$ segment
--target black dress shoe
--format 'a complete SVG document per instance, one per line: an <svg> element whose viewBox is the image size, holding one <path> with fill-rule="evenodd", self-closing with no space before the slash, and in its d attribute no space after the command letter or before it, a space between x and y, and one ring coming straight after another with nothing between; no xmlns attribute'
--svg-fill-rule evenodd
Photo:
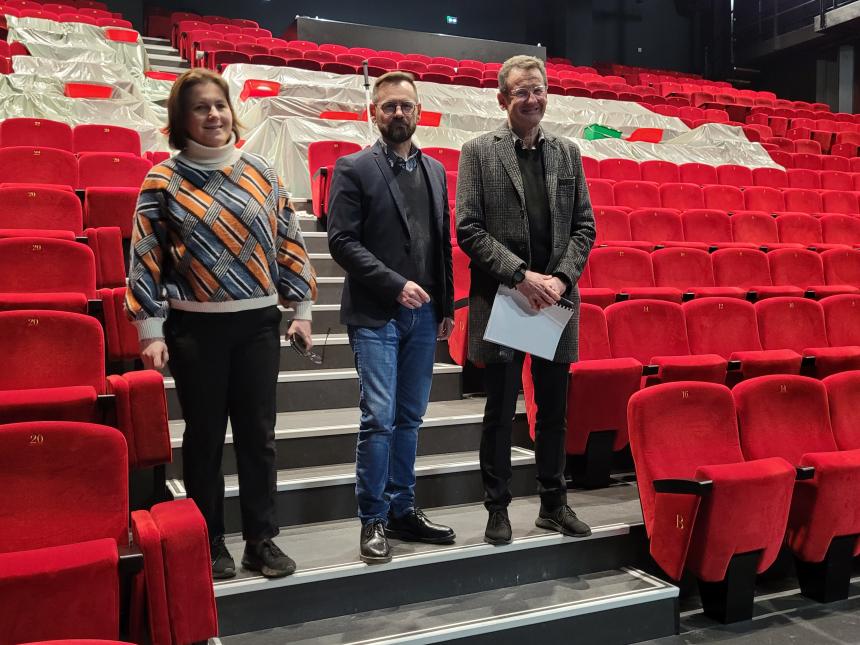
<svg viewBox="0 0 860 645"><path fill-rule="evenodd" d="M386 538L384 524L382 520L374 520L371 522L362 526L360 541L360 559L367 564L376 564L389 562L391 559L391 552L390 547Z"/></svg>
<svg viewBox="0 0 860 645"><path fill-rule="evenodd" d="M454 542L456 536L454 531L449 527L431 522L420 509L416 508L400 518L389 515L388 522L384 533L388 537L411 542L421 542L431 544L449 544Z"/></svg>
<svg viewBox="0 0 860 645"><path fill-rule="evenodd" d="M591 535L591 530L589 526L578 518L573 510L569 506L564 505L552 510L546 509L541 505L538 518L535 523L537 527L559 532L565 535L576 537L586 537Z"/></svg>
<svg viewBox="0 0 860 645"><path fill-rule="evenodd" d="M510 544L512 540L512 530L507 511L506 509L490 511L485 531L484 541L493 545L501 545Z"/></svg>
<svg viewBox="0 0 860 645"><path fill-rule="evenodd" d="M227 579L235 577L236 573L235 562L226 547L224 537L219 535L212 542L210 546L212 573L213 579Z"/></svg>

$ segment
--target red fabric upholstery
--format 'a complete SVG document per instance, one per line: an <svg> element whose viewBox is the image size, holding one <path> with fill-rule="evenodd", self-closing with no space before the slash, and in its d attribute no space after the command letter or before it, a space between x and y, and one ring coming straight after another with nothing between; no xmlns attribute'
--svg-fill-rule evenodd
<svg viewBox="0 0 860 645"><path fill-rule="evenodd" d="M787 544L801 560L818 563L824 558L834 536L860 534L860 506L852 502L860 482L860 451L839 452L830 425L826 388L822 382L802 376L773 375L757 378L738 385L733 391L739 422L742 448L747 458L781 457L794 465L815 467L815 479L797 482L793 500L787 535Z"/></svg>
<svg viewBox="0 0 860 645"><path fill-rule="evenodd" d="M47 119L27 118L9 118L0 122L0 146L4 147L19 146L37 146L54 148L74 152L72 128L64 123Z"/></svg>
<svg viewBox="0 0 860 645"><path fill-rule="evenodd" d="M771 251L767 255L772 280L775 285L792 285L814 291L817 298L836 294L853 293L859 293L860 289L849 285L825 285L822 260L818 253L803 249L780 249Z"/></svg>
<svg viewBox="0 0 860 645"><path fill-rule="evenodd" d="M852 246L860 245L860 219L851 216L839 214L829 214L823 216L819 219L822 228L823 242L831 244L842 244Z"/></svg>
<svg viewBox="0 0 860 645"><path fill-rule="evenodd" d="M621 209L612 207L600 206L593 209L594 213L596 232L595 244L602 244L620 241L628 241L632 239L629 217L627 213Z"/></svg>
<svg viewBox="0 0 860 645"><path fill-rule="evenodd" d="M730 164L717 166L718 183L720 184L740 187L751 186L755 184L752 170L745 166Z"/></svg>
<svg viewBox="0 0 860 645"><path fill-rule="evenodd" d="M844 284L860 286L860 251L852 249L833 249L821 253L825 280L826 284Z"/></svg>
<svg viewBox="0 0 860 645"><path fill-rule="evenodd" d="M79 185L83 188L98 186L106 186L139 188L152 165L150 161L137 155L127 153L101 152L87 152L80 155L79 166Z"/></svg>
<svg viewBox="0 0 860 645"><path fill-rule="evenodd" d="M751 210L763 211L766 213L774 213L786 210L785 205L781 191L774 188L758 185L760 186L748 187L744 192L744 196L746 209Z"/></svg>
<svg viewBox="0 0 860 645"><path fill-rule="evenodd" d="M631 298L654 298L680 302L682 294L678 289L654 286L653 272L649 253L638 249L610 247L601 247L592 249L588 260L592 287L613 289L618 292L628 293Z"/></svg>
<svg viewBox="0 0 860 645"><path fill-rule="evenodd" d="M4 369L0 371L0 390L52 388L83 385L91 387L99 394L104 393L105 382L103 333L98 321L91 317L75 313L25 310L0 312L0 348L4 357ZM64 369L56 369L61 364Z"/></svg>
<svg viewBox="0 0 860 645"><path fill-rule="evenodd" d="M788 349L763 350L759 339L754 306L749 302L732 298L706 298L688 302L683 305L690 349L693 354L715 354L729 360L741 360L741 374L745 379L767 374L778 373L799 374L802 360L802 356Z"/></svg>
<svg viewBox="0 0 860 645"><path fill-rule="evenodd" d="M117 187L94 187L86 189L84 205L86 216L86 224L87 228L110 227L118 227L123 239L131 239L132 224L139 192L139 188Z"/></svg>
<svg viewBox="0 0 860 645"><path fill-rule="evenodd" d="M178 644L205 641L218 634L217 614L212 580L209 539L205 522L193 501L187 499L158 504L151 509L151 515L160 532L165 573L165 584L173 642Z"/></svg>
<svg viewBox="0 0 860 645"><path fill-rule="evenodd" d="M734 186L726 185L711 185L704 186L702 190L706 207L712 209L719 209L730 213L736 211L745 209L745 205L743 194L740 189Z"/></svg>
<svg viewBox="0 0 860 645"><path fill-rule="evenodd" d="M87 238L87 243L92 250L96 260L96 283L99 288L117 287L124 286L126 281L122 241L122 230L118 227L102 227L100 228L89 228L84 231Z"/></svg>
<svg viewBox="0 0 860 645"><path fill-rule="evenodd" d="M27 309L36 309L69 311L84 314L88 313L88 302L85 294L80 292L38 293L18 293L0 292L0 311Z"/></svg>
<svg viewBox="0 0 860 645"><path fill-rule="evenodd" d="M793 168L786 171L790 188L809 189L819 189L821 186L821 181L818 173L812 170L803 168Z"/></svg>
<svg viewBox="0 0 860 645"><path fill-rule="evenodd" d="M843 346L860 345L860 296L846 294L844 295L836 295L822 299L820 303L824 312L826 333L829 343L833 346Z"/></svg>
<svg viewBox="0 0 860 645"><path fill-rule="evenodd" d="M114 375L108 377L109 390L116 395L117 426L125 436L128 446L129 463L132 468L141 468L170 462L172 453L168 428L167 407L163 379L160 373L153 370L127 372L124 376Z"/></svg>
<svg viewBox="0 0 860 645"><path fill-rule="evenodd" d="M92 299L96 297L96 275L95 258L91 250L83 244L60 239L21 237L17 238L0 239L0 293L16 293L20 292L39 293L62 292L83 294L85 298Z"/></svg>
<svg viewBox="0 0 860 645"><path fill-rule="evenodd" d="M140 135L134 130L114 125L77 125L73 131L74 139L74 152L78 153L91 152L122 153L129 153L137 156L141 155Z"/></svg>
<svg viewBox="0 0 860 645"><path fill-rule="evenodd" d="M605 313L613 358L631 357L643 364L656 364L660 367L657 377L649 382L660 380L702 380L722 383L725 379L726 361L719 356L707 354L690 357L689 347L683 311L679 304L656 300L637 300L616 303L606 308Z"/></svg>
<svg viewBox="0 0 860 645"><path fill-rule="evenodd" d="M139 643L145 636L146 626L149 631L148 635L153 645L172 645L170 629L170 620L166 594L164 559L162 551L161 537L157 525L148 511L136 511L131 514L131 526L133 542L144 555L144 570L137 574L130 604L135 613L131 616L130 627L132 639ZM141 624L144 606L148 622L147 626Z"/></svg>
<svg viewBox="0 0 860 645"><path fill-rule="evenodd" d="M17 643L62 638L72 635L86 639L116 639L119 634L119 586L117 574L118 555L116 541L104 538L79 543L14 552L0 553L0 631L3 643ZM49 524L32 528L38 534L44 533L45 526L54 526L50 519Z"/></svg>
<svg viewBox="0 0 860 645"><path fill-rule="evenodd" d="M681 182L678 166L672 162L662 161L645 161L640 164L640 171L642 176L642 180L650 182L655 182L659 184L675 182Z"/></svg>
<svg viewBox="0 0 860 645"><path fill-rule="evenodd" d="M854 187L853 177L851 173L837 171L827 170L820 173L820 178L821 188L828 190L853 191Z"/></svg>
<svg viewBox="0 0 860 645"><path fill-rule="evenodd" d="M681 216L684 233L684 239L693 242L698 242L717 245L721 247L740 247L743 243L734 243L732 235L732 226L731 219L725 211L714 209L691 209L683 212ZM745 244L749 248L758 248L753 244Z"/></svg>
<svg viewBox="0 0 860 645"><path fill-rule="evenodd" d="M361 146L352 142L340 141L317 141L310 144L308 150L308 163L312 187L313 213L319 217L326 213L325 203L331 178L331 171L324 176L318 172L320 168L332 166L339 157L351 154L360 150Z"/></svg>
<svg viewBox="0 0 860 645"><path fill-rule="evenodd" d="M14 146L6 148L0 148L0 183L37 183L49 185L53 184L74 187L78 187L78 165L76 157L71 152L49 147Z"/></svg>
<svg viewBox="0 0 860 645"><path fill-rule="evenodd" d="M780 242L798 243L807 246L813 246L822 242L822 228L818 219L809 215L802 213L785 213L778 216L775 221L777 226L779 238Z"/></svg>
<svg viewBox="0 0 860 645"><path fill-rule="evenodd" d="M860 369L860 347L852 346L828 347L823 310L819 303L808 299L780 297L757 302L755 306L760 337L763 345L766 349L790 349L805 356L810 355L815 356L815 373L820 378L839 371Z"/></svg>
<svg viewBox="0 0 860 645"><path fill-rule="evenodd" d="M127 544L128 482L127 450L122 435L114 429L93 424L62 421L41 421L4 425L0 431L0 483L5 491L4 518L0 526L0 553L63 545L108 537L120 544Z"/></svg>
<svg viewBox="0 0 860 645"><path fill-rule="evenodd" d="M667 241L683 241L683 229L679 213L676 209L664 208L636 208L629 215L630 227L632 240L645 241L656 243ZM690 244L695 247L695 242Z"/></svg>
<svg viewBox="0 0 860 645"><path fill-rule="evenodd" d="M0 390L0 423L12 423L43 420L61 420L91 422L98 414L96 390L90 386L68 386L40 389Z"/></svg>
<svg viewBox="0 0 860 645"><path fill-rule="evenodd" d="M615 205L613 189L613 182L606 180L588 178L587 183L590 198L593 206L611 206Z"/></svg>
<svg viewBox="0 0 860 645"><path fill-rule="evenodd" d="M682 210L705 207L705 203L701 187L697 184L693 183L672 183L660 185L660 197L663 207Z"/></svg>
<svg viewBox="0 0 860 645"><path fill-rule="evenodd" d="M685 292L692 292L699 296L722 296L740 298L745 298L746 291L736 287L716 287L711 262L710 255L704 250L688 248L665 248L654 251L651 256L655 279L657 286L673 287Z"/></svg>
<svg viewBox="0 0 860 645"><path fill-rule="evenodd" d="M81 235L83 231L83 223L81 202L74 192L45 186L23 186L0 186L0 228L56 229L70 231L76 235Z"/></svg>
<svg viewBox="0 0 860 645"><path fill-rule="evenodd" d="M799 287L787 286L780 286L776 287L772 285L766 254L758 250L729 248L716 250L711 256L716 286L733 286L756 291L759 299L783 295L802 296L804 291ZM736 215L732 219L740 216Z"/></svg>
<svg viewBox="0 0 860 645"><path fill-rule="evenodd" d="M684 163L679 166L680 182L699 184L697 185L718 184L717 172L715 167L710 165L698 163Z"/></svg>
<svg viewBox="0 0 860 645"><path fill-rule="evenodd" d="M458 167L460 154L459 150L450 148L438 147L424 147L421 154L426 154L442 163L446 171L458 172Z"/></svg>
<svg viewBox="0 0 860 645"><path fill-rule="evenodd" d="M855 450L860 449L860 371L848 371L828 376L822 381L826 388L832 430L839 450Z"/></svg>
<svg viewBox="0 0 860 645"><path fill-rule="evenodd" d="M790 188L782 190L785 203L785 210L806 213L813 213L822 211L822 203L819 193L813 189Z"/></svg>
<svg viewBox="0 0 860 645"><path fill-rule="evenodd" d="M858 214L859 210L857 197L853 193L844 191L833 191L830 190L822 192L822 211L833 213L854 214Z"/></svg>
<svg viewBox="0 0 860 645"><path fill-rule="evenodd" d="M662 206L660 195L660 191L657 184L653 182L641 181L618 181L613 187L614 204L618 206L623 206L633 208L658 207Z"/></svg>
<svg viewBox="0 0 860 645"><path fill-rule="evenodd" d="M97 294L103 306L106 343L108 360L113 361L131 360L138 359L140 355L140 351L137 331L126 315L124 307L126 288L119 287L111 289L101 289Z"/></svg>
<svg viewBox="0 0 860 645"><path fill-rule="evenodd" d="M763 550L757 569L760 573L772 564L778 554L787 521L794 471L783 459L772 459L744 463L739 443L734 407L730 391L724 385L681 382L659 385L633 394L628 409L628 426L646 529L651 537L651 554L663 569L678 579L684 566L701 579L711 581L723 580L730 558L737 553ZM709 479L714 481L713 490L703 498L697 515L677 516L684 506L678 504L677 496L657 495L653 481L666 478ZM665 540L680 531L687 531L684 537ZM688 543L690 547L685 559L683 551ZM734 518L730 527L726 522L726 517Z"/></svg>
<svg viewBox="0 0 860 645"><path fill-rule="evenodd" d="M456 364L461 366L465 365L467 359L468 343L468 306L455 309L454 316L454 327L448 341L448 346L449 354Z"/></svg>
<svg viewBox="0 0 860 645"><path fill-rule="evenodd" d="M762 245L779 241L778 229L774 218L763 212L745 211L736 213L731 217L732 232L734 241Z"/></svg>
<svg viewBox="0 0 860 645"><path fill-rule="evenodd" d="M599 178L606 179L617 181L628 180L641 180L640 168L638 163L632 159L616 158L611 158L599 161Z"/></svg>

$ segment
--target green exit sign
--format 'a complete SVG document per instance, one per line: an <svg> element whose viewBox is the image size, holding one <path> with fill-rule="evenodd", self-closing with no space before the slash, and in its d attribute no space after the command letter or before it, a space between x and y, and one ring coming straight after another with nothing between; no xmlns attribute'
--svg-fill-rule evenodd
<svg viewBox="0 0 860 645"><path fill-rule="evenodd" d="M448 15L447 17L446 15L446 20L447 24L455 25L458 23L458 19L456 16L452 16Z"/></svg>

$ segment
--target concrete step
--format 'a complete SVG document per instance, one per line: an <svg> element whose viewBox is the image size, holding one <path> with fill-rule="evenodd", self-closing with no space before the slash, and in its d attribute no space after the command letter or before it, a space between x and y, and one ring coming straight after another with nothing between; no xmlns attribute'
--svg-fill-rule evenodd
<svg viewBox="0 0 860 645"><path fill-rule="evenodd" d="M175 69L186 69L190 68L189 62L182 58L178 54L158 53L148 54L149 63L151 67L161 67L168 66Z"/></svg>
<svg viewBox="0 0 860 645"><path fill-rule="evenodd" d="M186 67L177 67L172 65L150 64L149 70L154 71L170 73L180 75L190 69Z"/></svg>
<svg viewBox="0 0 860 645"><path fill-rule="evenodd" d="M359 398L357 372L353 369L320 369L312 370L281 371L278 377L277 398L277 412L283 412L353 407L358 403ZM430 396L431 401L455 400L461 397L461 376L462 368L456 365L436 363L433 370L434 376ZM182 417L173 377L164 377L169 419L178 419Z"/></svg>
<svg viewBox="0 0 860 645"><path fill-rule="evenodd" d="M170 40L168 39L154 37L148 36L143 36L142 40L145 45L170 46Z"/></svg>
<svg viewBox="0 0 860 645"><path fill-rule="evenodd" d="M336 263L328 251L323 252L309 252L309 258L313 267L316 271L318 277L343 277L345 273L344 269Z"/></svg>
<svg viewBox="0 0 860 645"><path fill-rule="evenodd" d="M353 519L287 528L274 541L298 563L295 575L273 581L239 567L244 544L240 535L228 536L227 546L237 563L238 573L236 579L214 582L222 637L372 611L403 605L581 575L629 566L639 566L647 560L647 543L635 484L621 484L595 491L569 491L568 500L580 517L592 527L592 537L581 539L570 538L535 527L534 522L540 506L537 497L516 497L509 508L514 540L509 546L493 547L482 542L488 513L480 502L435 509L421 491L417 499L432 520L453 527L457 535L455 545L437 546L392 540L393 560L388 564L368 566L358 560L359 522ZM260 644L289 642L293 639L252 641ZM501 610L501 605L486 605L489 611ZM621 641L577 640L584 643ZM529 479L530 492L534 492L535 482ZM526 638L522 643L539 642Z"/></svg>
<svg viewBox="0 0 860 645"><path fill-rule="evenodd" d="M304 221L302 224L302 233L308 253L329 253L327 234L325 231L309 230L304 230Z"/></svg>
<svg viewBox="0 0 860 645"><path fill-rule="evenodd" d="M344 281L344 277L342 276L331 276L329 277L321 276L317 278L317 295L316 304L340 304Z"/></svg>
<svg viewBox="0 0 860 645"><path fill-rule="evenodd" d="M314 304L312 307L312 324L313 332L323 335L327 334L342 334L346 333L346 327L340 323L340 301L334 304ZM285 334L293 318L293 311L281 307L282 314L281 327L281 335Z"/></svg>
<svg viewBox="0 0 860 645"><path fill-rule="evenodd" d="M345 463L354 459L360 411L357 407L344 409L281 413L277 417L275 431L277 454L276 466L279 470ZM418 449L421 456L474 450L479 447L485 398L468 398L463 400L431 402L425 415L419 437ZM173 462L168 467L168 478L182 478L182 436L185 421L178 420L170 423L171 442L173 449ZM233 444L232 428L228 427L223 462L223 472L228 475L237 473ZM518 402L515 433L527 433L524 402Z"/></svg>
<svg viewBox="0 0 860 645"><path fill-rule="evenodd" d="M156 56L165 55L180 58L180 54L179 51L170 45L169 41L166 41L162 44L156 44L144 43L145 49L149 56L156 55Z"/></svg>
<svg viewBox="0 0 860 645"><path fill-rule="evenodd" d="M275 501L279 522L283 527L355 517L356 512L355 489L355 464L354 462L277 471L276 493ZM479 502L483 497L483 492L477 451L418 456L416 463L416 497L429 506L446 506ZM533 452L515 446L511 452L512 474L511 493L520 497L534 491ZM238 475L225 476L225 526L229 533L241 531ZM168 481L168 490L174 499L183 499L187 495L182 480L172 479Z"/></svg>
<svg viewBox="0 0 860 645"><path fill-rule="evenodd" d="M295 645L378 645L439 643L474 643L511 644L556 642L609 643L629 642L630 636L656 638L673 634L677 588L636 568L615 569L445 597L428 601L411 603L268 630L222 638L223 645L261 645L265 643L291 643Z"/></svg>

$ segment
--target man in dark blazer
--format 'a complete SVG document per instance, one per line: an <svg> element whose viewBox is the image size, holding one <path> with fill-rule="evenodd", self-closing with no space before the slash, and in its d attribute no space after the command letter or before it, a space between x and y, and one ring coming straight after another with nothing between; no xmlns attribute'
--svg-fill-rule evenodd
<svg viewBox="0 0 860 645"><path fill-rule="evenodd" d="M486 404L480 454L488 521L484 539L491 544L508 544L513 536L506 508L511 500L511 429L521 378L524 353L482 339L499 285L518 288L535 310L554 304L563 296L575 304L574 314L563 332L553 361L531 357L537 409L535 433L535 456L541 505L536 525L569 535L588 536L591 529L567 506L564 474L567 384L570 363L577 360L579 295L577 285L595 237L594 222L579 150L571 141L545 133L539 126L547 105L547 84L544 63L535 57L517 56L505 62L499 72L499 106L508 113L506 125L466 143L460 153L457 196L457 242L472 261L468 327L468 355L473 362L485 365Z"/></svg>
<svg viewBox="0 0 860 645"><path fill-rule="evenodd" d="M415 504L415 466L418 432L429 398L437 339L447 339L453 327L453 286L450 226L445 170L441 163L424 155L411 143L421 110L413 77L405 72L391 72L379 77L374 84L371 111L382 138L369 148L338 160L334 170L329 203L328 236L331 256L347 271L341 303L341 321L347 325L359 378L361 414L356 454L356 492L361 523L360 558L367 563L387 562L392 558L387 537L438 544L454 542L454 530L431 522Z"/></svg>

